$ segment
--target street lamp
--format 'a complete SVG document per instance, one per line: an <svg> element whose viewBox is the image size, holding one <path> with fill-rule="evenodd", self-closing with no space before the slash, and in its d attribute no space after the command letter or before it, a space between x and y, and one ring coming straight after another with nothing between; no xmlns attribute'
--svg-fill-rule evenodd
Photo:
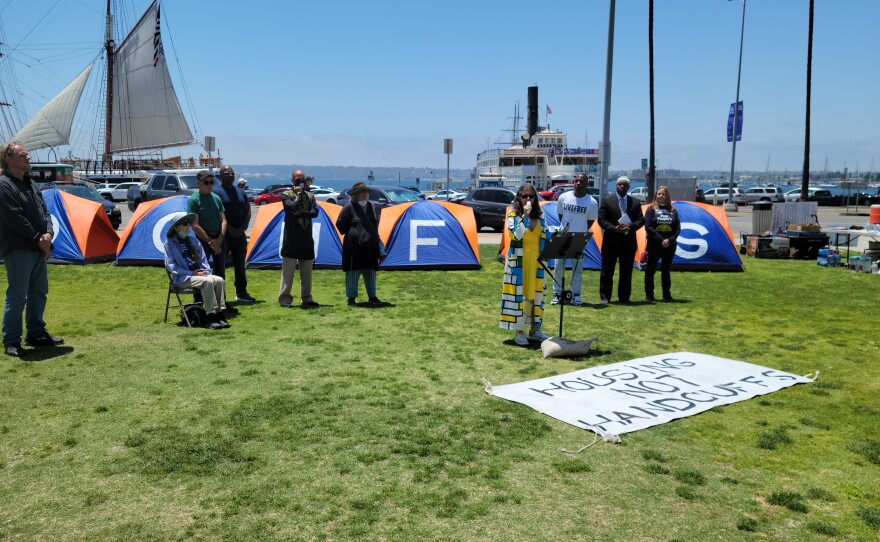
<svg viewBox="0 0 880 542"><path fill-rule="evenodd" d="M732 151L731 166L730 183L731 193L734 185L736 138L737 127L739 112L739 102L743 43L746 0L742 0L742 16L739 58L737 82L736 97L733 108L734 110L732 134Z"/></svg>

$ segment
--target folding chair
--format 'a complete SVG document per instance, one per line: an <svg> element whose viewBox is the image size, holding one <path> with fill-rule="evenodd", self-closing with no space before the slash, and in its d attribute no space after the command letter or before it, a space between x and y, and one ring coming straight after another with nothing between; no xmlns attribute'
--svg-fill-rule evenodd
<svg viewBox="0 0 880 542"><path fill-rule="evenodd" d="M193 327L184 309L184 305L181 298L181 294L186 295L193 295L195 291L195 288L174 285L172 276L166 268L166 273L169 279L164 322L167 323L167 319L170 306L170 300L172 293L175 295L179 311L183 320L186 322L188 327Z"/></svg>

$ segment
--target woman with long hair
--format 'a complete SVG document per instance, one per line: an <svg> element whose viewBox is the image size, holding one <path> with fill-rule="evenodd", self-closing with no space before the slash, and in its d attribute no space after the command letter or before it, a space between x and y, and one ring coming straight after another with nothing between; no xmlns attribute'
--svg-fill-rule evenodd
<svg viewBox="0 0 880 542"><path fill-rule="evenodd" d="M671 290L671 267L676 249L676 240L681 230L679 216L672 203L667 186L660 186L656 191L653 202L645 213L645 223L648 255L645 276L645 289L646 301L654 302L654 276L658 261L661 261L661 282L663 294L663 301L672 301Z"/></svg>
<svg viewBox="0 0 880 542"><path fill-rule="evenodd" d="M537 199L537 192L531 184L523 184L518 189L512 207L506 218L506 225L510 238L503 278L500 328L515 331L514 343L521 346L528 346L529 339L542 341L548 338L541 330L543 310L544 278L544 271L538 264L538 257L542 250L548 235L544 216ZM528 337L524 332L528 323L529 327Z"/></svg>

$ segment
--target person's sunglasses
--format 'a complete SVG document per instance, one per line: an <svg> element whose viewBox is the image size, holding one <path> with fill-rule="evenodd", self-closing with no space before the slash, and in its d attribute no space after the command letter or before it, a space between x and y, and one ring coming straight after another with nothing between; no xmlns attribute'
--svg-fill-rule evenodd
<svg viewBox="0 0 880 542"><path fill-rule="evenodd" d="M537 197L533 194L521 194L520 197L523 198L534 198Z"/></svg>
<svg viewBox="0 0 880 542"><path fill-rule="evenodd" d="M189 226L192 224L188 221L182 221L178 223L178 225L183 226Z"/></svg>
<svg viewBox="0 0 880 542"><path fill-rule="evenodd" d="M211 185L215 182L212 180L203 180L199 182L203 182L202 183L207 185Z"/></svg>

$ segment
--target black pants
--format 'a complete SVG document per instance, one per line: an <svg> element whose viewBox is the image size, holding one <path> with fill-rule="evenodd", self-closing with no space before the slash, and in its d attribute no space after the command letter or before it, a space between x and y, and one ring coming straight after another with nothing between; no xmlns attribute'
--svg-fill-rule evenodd
<svg viewBox="0 0 880 542"><path fill-rule="evenodd" d="M224 241L228 246L235 273L235 279L234 283L237 295L247 293L247 280L245 266L245 260L247 248L247 237L243 234L237 238L227 235Z"/></svg>
<svg viewBox="0 0 880 542"><path fill-rule="evenodd" d="M645 293L647 298L652 298L654 294L654 276L657 266L658 261L660 261L661 277L661 283L664 298L671 296L671 268L676 248L676 241L671 241L668 247L663 248L660 241L653 239L648 242L647 248L648 252L648 259L645 274Z"/></svg>
<svg viewBox="0 0 880 542"><path fill-rule="evenodd" d="M618 299L622 302L630 301L633 264L636 251L636 241L634 233L626 235L608 232L604 236L602 246L602 267L600 277L600 300L610 300L613 287L614 274L617 261L620 260L620 267L618 289Z"/></svg>

